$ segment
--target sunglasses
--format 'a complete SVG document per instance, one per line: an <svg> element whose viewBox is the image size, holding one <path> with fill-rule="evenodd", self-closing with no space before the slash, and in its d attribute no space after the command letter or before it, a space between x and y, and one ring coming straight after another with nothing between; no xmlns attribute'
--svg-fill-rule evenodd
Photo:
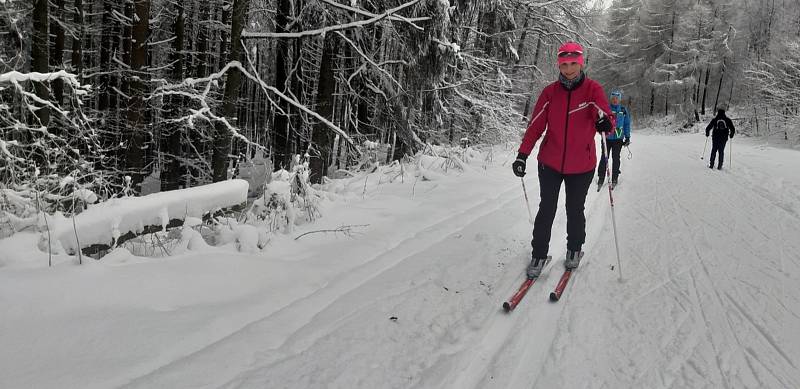
<svg viewBox="0 0 800 389"><path fill-rule="evenodd" d="M578 51L567 51L563 52L559 52L558 54L558 57L576 57L582 55L582 52Z"/></svg>

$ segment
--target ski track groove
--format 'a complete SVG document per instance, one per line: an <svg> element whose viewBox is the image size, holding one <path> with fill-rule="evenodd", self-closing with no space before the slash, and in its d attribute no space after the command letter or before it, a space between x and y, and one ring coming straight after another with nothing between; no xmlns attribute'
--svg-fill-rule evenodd
<svg viewBox="0 0 800 389"><path fill-rule="evenodd" d="M672 274L668 274L667 278L663 281L656 284L643 293L639 294L636 298L627 303L623 311L627 311L638 304L639 301L646 297L647 297L657 290L673 286L678 288L679 294L681 288L677 287L675 278L685 275L685 274L696 270L696 264L694 264L689 266L685 269L677 273ZM659 276L658 274L654 274L655 276Z"/></svg>
<svg viewBox="0 0 800 389"><path fill-rule="evenodd" d="M778 354L782 356L785 361L794 368L797 369L797 367L785 351L781 348L776 340L760 325L756 321L736 300L727 292L723 292L727 298L741 315L751 324L764 339Z"/></svg>
<svg viewBox="0 0 800 389"><path fill-rule="evenodd" d="M709 342L715 355L715 360L722 382L725 386L725 388L732 388L731 384L727 378L726 369L723 368L721 358L721 353L714 339L714 331L712 323L703 306L702 299L699 293L700 288L694 273L690 273L690 278L693 286L695 307L696 305L703 320L703 325L707 334L709 335ZM729 328L728 329L730 333L734 332L729 322ZM737 337L736 340L741 350L742 346ZM757 372L753 371L754 375Z"/></svg>
<svg viewBox="0 0 800 389"><path fill-rule="evenodd" d="M586 233L587 238L592 237L596 238L602 231L603 223L588 223L597 212L603 215L610 212L610 205L605 207L606 202L602 200L605 196L599 195L593 197L590 206L586 212L587 223L586 228L591 230ZM563 299L565 300L554 303L560 306L558 317L551 319L558 328L558 323L564 321L563 316L567 306L570 299ZM540 364L539 369L532 384L531 388L537 388L538 383L546 366L546 358L544 363ZM569 289L574 289L575 282L582 278L581 271L577 271L572 275L567 287ZM555 336L550 339L550 343L546 352L542 355L552 355L556 340ZM511 383L514 384L514 377L518 376L517 371L519 371L523 358L521 358L515 367ZM585 272L591 261L591 256L586 261L582 261L582 265L581 269ZM586 241L591 242L599 241L596 239L586 239ZM528 347L527 350L533 350L533 347ZM593 247L590 243L586 248ZM559 271L555 273L560 278ZM568 290L564 290L565 296ZM572 322L566 319L567 323Z"/></svg>
<svg viewBox="0 0 800 389"><path fill-rule="evenodd" d="M490 211L479 215L462 225L457 226L455 230L445 232L428 245L417 251L412 252L408 255L404 256L391 266L368 278L351 290L346 292L318 311L314 317L316 317L326 310L340 298L355 291L365 284L404 262L407 259L413 257L422 253L442 242L447 239L455 233L463 230L474 223L478 219L498 211L512 201L518 201L517 197L512 199L504 200L498 205L493 207L489 207ZM493 203L505 195L514 191L517 188L511 188L495 198L487 200L460 213L442 220L433 226L424 229L417 233L412 237L406 239L369 260L365 265L397 249L409 241L414 240L432 228L444 224L453 219L471 212L477 208L482 208L487 204ZM346 321L359 312L364 307L358 306L353 309L348 315L339 319L333 323L337 326ZM373 304L377 301L384 300L385 296L375 297L368 303ZM313 318L307 325L313 323ZM298 331L302 330L305 326L298 329ZM334 328L333 324L330 328ZM399 293L402 294L406 291Z"/></svg>
<svg viewBox="0 0 800 389"><path fill-rule="evenodd" d="M531 308L526 310L517 310L507 315L499 309L496 314L509 316L507 317L492 317L484 334L493 334L493 336L482 336L483 340L496 339L498 331L502 337L501 341L492 340L490 346L485 346L483 342L479 342L481 349L490 348L489 354L484 356L480 351L472 357L468 363L456 363L457 367L466 365L465 369L455 369L461 372L470 372L468 379L464 373L454 380L451 373L444 381L446 386L454 389L471 388L479 388L481 383L486 383L491 371L495 368L498 359L506 345L514 341L513 333L520 328L531 322L531 318L536 315L536 310ZM529 291L518 309L534 303L530 300L536 295L535 291L549 285L547 281L553 276L560 278L561 272L559 267L553 275L555 263L563 263L560 257L556 257L547 265L551 268L546 272L546 277L540 277ZM595 204L604 196L593 196L586 213L587 221L597 212L597 208L606 209ZM552 315L552 322L558 321L564 311L563 301L555 304L560 306L557 315ZM522 358L513 367L513 372L509 381L513 384L517 376ZM511 287L515 290L514 283L523 280L515 273L515 278L509 281ZM551 353L556 338L551 338L547 350ZM554 224L553 229L566 227L563 222L556 225ZM545 364L540 364L540 372L536 375L537 381ZM576 272L570 281L571 285L580 272ZM528 344L542 339L539 337L534 337ZM465 349L462 354L471 355L469 351ZM511 324L503 324L502 321L511 321ZM479 363L479 367L473 367L475 363ZM523 347L523 350L535 349ZM560 195L559 202L563 201ZM495 328L501 326L500 330ZM534 188L538 190L538 185ZM553 248L551 244L551 253ZM471 373L476 371L480 373ZM560 243L557 247L561 247Z"/></svg>
<svg viewBox="0 0 800 389"><path fill-rule="evenodd" d="M280 314L293 307L318 295L333 284L339 284L344 279L351 277L353 273L375 264L380 258L410 242L424 233L443 225L465 215L471 214L470 221L463 225L459 224L455 231L446 231L436 238L434 242L401 258L391 265L358 282L350 289L341 293L314 313L310 321L292 331L292 335L298 332L313 321L313 317L324 311L341 297L357 289L408 258L418 254L446 239L455 232L462 229L472 222L490 213L495 212L512 201L519 201L518 197L513 197L512 193L518 189L516 185L510 185L497 196L483 200L465 207L463 211L438 220L421 229L416 233L399 241L389 248L380 252L364 262L345 273L335 277L320 288L303 297L291 302L287 305L274 311L267 315L247 323L240 328L180 358L175 359L146 373L131 378L121 387L131 387L173 366L177 366L199 354L205 352L262 322ZM512 198L503 200L502 205L495 207L490 207L492 211L476 216L474 212L507 196ZM276 350L280 349L292 338L290 333L281 344L268 348Z"/></svg>
<svg viewBox="0 0 800 389"><path fill-rule="evenodd" d="M752 348L744 344L735 329L735 325L731 322L730 313L730 309L726 309L723 313L728 327L729 333L735 338L740 350L744 351L750 355L752 352ZM704 276L708 284L716 297L716 306L725 307L724 300L730 300L730 297L726 294L725 298L723 298L714 282L711 278L708 268L703 263ZM773 378L781 382L784 387L793 387L790 385L787 386L782 377L764 363L758 358L754 356L757 362L771 374ZM755 378L763 383L763 378L760 378L758 371L754 370L752 371L754 378ZM736 311L747 320L750 320L741 312L742 308L736 305ZM771 344L768 339L764 339ZM781 351L775 350L777 351L782 355ZM759 331L758 327L754 328Z"/></svg>
<svg viewBox="0 0 800 389"><path fill-rule="evenodd" d="M691 289L694 291L695 302L703 319L703 326L707 334L713 334L714 329L703 305L702 300L698 292L701 290L695 277L696 272L693 271L689 273L694 288ZM678 202L673 193L669 193L669 198L675 212L688 231L694 231L690 224L686 219L685 213L692 214L692 212ZM709 339L713 353L715 354L715 360L718 370L720 379L726 388L731 388L731 383L727 380L726 370L722 366L720 359L720 351L715 344L713 335ZM696 233L690 233L688 239L692 243L690 245L696 259L695 264L699 262L705 274L707 281L711 282L705 263L695 240ZM715 228L708 220L702 219L701 222L710 227ZM728 322L730 332L734 331ZM700 229L705 236L705 228ZM693 264L691 268L696 267ZM712 251L712 256L715 256Z"/></svg>

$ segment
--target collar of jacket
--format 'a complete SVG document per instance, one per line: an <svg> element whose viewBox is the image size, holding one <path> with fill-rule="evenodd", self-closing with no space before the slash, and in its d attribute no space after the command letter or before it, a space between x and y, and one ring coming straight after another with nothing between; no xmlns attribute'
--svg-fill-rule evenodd
<svg viewBox="0 0 800 389"><path fill-rule="evenodd" d="M572 80L569 80L561 74L559 72L559 80L561 85L568 91L577 89L583 82L585 78L585 72L581 71L579 76Z"/></svg>

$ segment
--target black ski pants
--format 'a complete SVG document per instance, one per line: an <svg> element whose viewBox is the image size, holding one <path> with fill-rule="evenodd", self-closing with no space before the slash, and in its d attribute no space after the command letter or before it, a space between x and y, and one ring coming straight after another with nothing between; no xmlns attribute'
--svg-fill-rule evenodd
<svg viewBox="0 0 800 389"><path fill-rule="evenodd" d="M567 229L567 249L579 252L585 240L585 228L586 222L584 212L585 200L594 175L594 170L579 174L563 174L540 163L538 163L538 172L540 191L540 202L533 229L532 258L544 258L548 256L552 226L556 213L559 194L562 182L564 183L566 199Z"/></svg>
<svg viewBox="0 0 800 389"><path fill-rule="evenodd" d="M720 168L723 166L724 152L728 138L726 135L721 137L712 137L712 148L710 158L710 162L709 166L713 168L715 160L716 154L719 153L719 158L717 167Z"/></svg>
<svg viewBox="0 0 800 389"><path fill-rule="evenodd" d="M623 145L623 139L610 140L606 139L607 146L611 153L612 157L612 182L617 180L620 173L620 156ZM606 170L608 158L602 151L602 145L600 145L602 155L599 163L597 172L599 179L599 183L603 182L606 175Z"/></svg>

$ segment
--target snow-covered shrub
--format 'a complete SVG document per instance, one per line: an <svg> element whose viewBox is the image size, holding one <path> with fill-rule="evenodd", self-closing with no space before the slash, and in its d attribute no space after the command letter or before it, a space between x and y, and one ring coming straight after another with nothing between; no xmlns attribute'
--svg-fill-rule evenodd
<svg viewBox="0 0 800 389"><path fill-rule="evenodd" d="M81 184L71 176L61 178L55 174L36 178L33 184L25 183L4 188L0 183L0 238L6 237L25 228L38 226L40 231L47 228L46 224L41 222L42 216L37 216L40 212L52 215L57 213L69 216L82 212L90 204L96 203L100 198L87 186Z"/></svg>
<svg viewBox="0 0 800 389"><path fill-rule="evenodd" d="M95 175L92 168L96 159L102 158L99 136L92 123L83 112L83 99L90 92L90 86L80 84L77 75L61 71L50 73L23 73L12 71L0 75L0 184L7 186L30 184L42 176L48 177L53 175L61 177ZM48 83L56 80L62 80L69 103L62 106L54 102L42 100L27 90L32 82ZM39 111L41 105L46 107L49 114L45 123L36 118L29 119L26 113Z"/></svg>
<svg viewBox="0 0 800 389"><path fill-rule="evenodd" d="M245 160L238 163L238 173L237 178L243 179L249 182L250 188L248 196L256 197L261 195L270 176L273 164L271 160L264 156L262 149L256 149L254 157L247 156Z"/></svg>
<svg viewBox="0 0 800 389"><path fill-rule="evenodd" d="M263 195L254 201L246 215L245 223L263 228L270 233L277 231L292 232L295 225L305 222L312 222L320 216L319 203L322 197L310 183L308 162L301 163L299 155L294 158L292 173L282 169L272 174L270 182L266 184Z"/></svg>
<svg viewBox="0 0 800 389"><path fill-rule="evenodd" d="M390 152L391 145L365 140L363 143L355 145L355 153L358 157L354 165L349 170L353 172L366 171L374 171L378 166L386 161L388 153ZM343 178L341 173L333 176L337 178Z"/></svg>
<svg viewBox="0 0 800 389"><path fill-rule="evenodd" d="M461 172L466 171L471 169L469 163L478 160L482 160L484 158L480 152L471 148L453 147L449 147L434 145L426 145L415 157L417 170L421 172L435 172L446 173L452 169L456 169Z"/></svg>
<svg viewBox="0 0 800 389"><path fill-rule="evenodd" d="M21 229L28 225L35 224L36 215L35 196L28 191L20 191L0 186L0 239L10 236ZM33 223L30 222L33 218Z"/></svg>

